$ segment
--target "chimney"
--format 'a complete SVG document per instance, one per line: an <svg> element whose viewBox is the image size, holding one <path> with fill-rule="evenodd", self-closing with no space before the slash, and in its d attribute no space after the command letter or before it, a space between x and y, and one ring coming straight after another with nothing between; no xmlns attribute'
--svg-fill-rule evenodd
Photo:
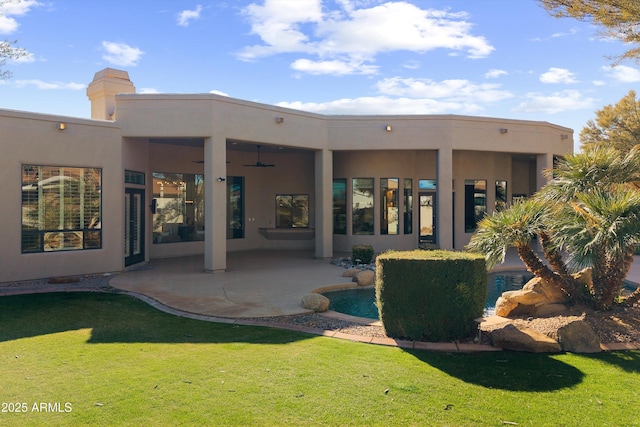
<svg viewBox="0 0 640 427"><path fill-rule="evenodd" d="M87 88L87 95L91 103L91 119L115 120L115 110L116 106L115 99L115 95L121 93L135 93L135 88L129 77L128 72L110 68L105 68L95 74L94 78Z"/></svg>

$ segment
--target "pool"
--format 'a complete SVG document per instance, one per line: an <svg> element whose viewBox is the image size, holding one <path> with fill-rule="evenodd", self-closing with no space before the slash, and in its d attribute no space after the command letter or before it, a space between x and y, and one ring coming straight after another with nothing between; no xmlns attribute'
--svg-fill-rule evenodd
<svg viewBox="0 0 640 427"><path fill-rule="evenodd" d="M378 310L376 304L375 289L371 287L367 288L360 288L332 291L323 293L330 301L329 309L338 312L355 316L373 319L378 319ZM520 289L534 276L527 272L506 272L504 273L493 273L488 275L488 294L485 305L485 315L489 315L495 313L495 304L499 296L506 291Z"/></svg>

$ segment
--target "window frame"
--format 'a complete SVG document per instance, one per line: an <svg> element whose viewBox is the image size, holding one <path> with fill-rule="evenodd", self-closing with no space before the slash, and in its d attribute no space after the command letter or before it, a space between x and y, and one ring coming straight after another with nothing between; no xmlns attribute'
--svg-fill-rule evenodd
<svg viewBox="0 0 640 427"><path fill-rule="evenodd" d="M301 194L275 194L275 228L283 229L306 228L310 228L310 195L306 192ZM280 205L279 202L279 198L291 198L289 225L282 225L279 220L281 216L279 212ZM306 209L302 218L305 219L302 223L307 225L296 225L296 212L297 206L295 202L298 199L306 199Z"/></svg>

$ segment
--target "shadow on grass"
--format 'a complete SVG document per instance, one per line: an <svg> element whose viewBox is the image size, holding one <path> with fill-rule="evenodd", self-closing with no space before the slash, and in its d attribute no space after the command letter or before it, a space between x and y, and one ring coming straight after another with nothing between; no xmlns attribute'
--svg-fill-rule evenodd
<svg viewBox="0 0 640 427"><path fill-rule="evenodd" d="M615 351L613 352L609 352L594 354L583 354L582 357L594 359L616 366L628 373L640 373L640 352L636 351Z"/></svg>
<svg viewBox="0 0 640 427"><path fill-rule="evenodd" d="M470 354L451 354L410 351L417 359L469 384L473 384L488 388L512 391L539 392L548 392L573 387L582 382L585 376L582 371L570 365L544 354L537 354L514 352L497 352Z"/></svg>
<svg viewBox="0 0 640 427"><path fill-rule="evenodd" d="M298 332L256 327L224 324L183 318L162 312L133 297L119 294L79 292L8 296L0 299L0 342L81 329L91 329L91 337L88 343L222 343L243 342L255 344L276 344L311 338L308 334Z"/></svg>

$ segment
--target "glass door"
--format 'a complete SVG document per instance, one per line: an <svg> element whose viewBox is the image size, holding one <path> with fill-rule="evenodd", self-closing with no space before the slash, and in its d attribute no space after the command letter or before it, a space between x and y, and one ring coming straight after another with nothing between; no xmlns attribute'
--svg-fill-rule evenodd
<svg viewBox="0 0 640 427"><path fill-rule="evenodd" d="M131 265L145 260L144 248L144 190L127 188L125 191L125 246L124 250L125 254L125 266Z"/></svg>
<svg viewBox="0 0 640 427"><path fill-rule="evenodd" d="M423 248L437 244L436 243L436 195L435 191L429 191L427 192L419 192L419 247Z"/></svg>

